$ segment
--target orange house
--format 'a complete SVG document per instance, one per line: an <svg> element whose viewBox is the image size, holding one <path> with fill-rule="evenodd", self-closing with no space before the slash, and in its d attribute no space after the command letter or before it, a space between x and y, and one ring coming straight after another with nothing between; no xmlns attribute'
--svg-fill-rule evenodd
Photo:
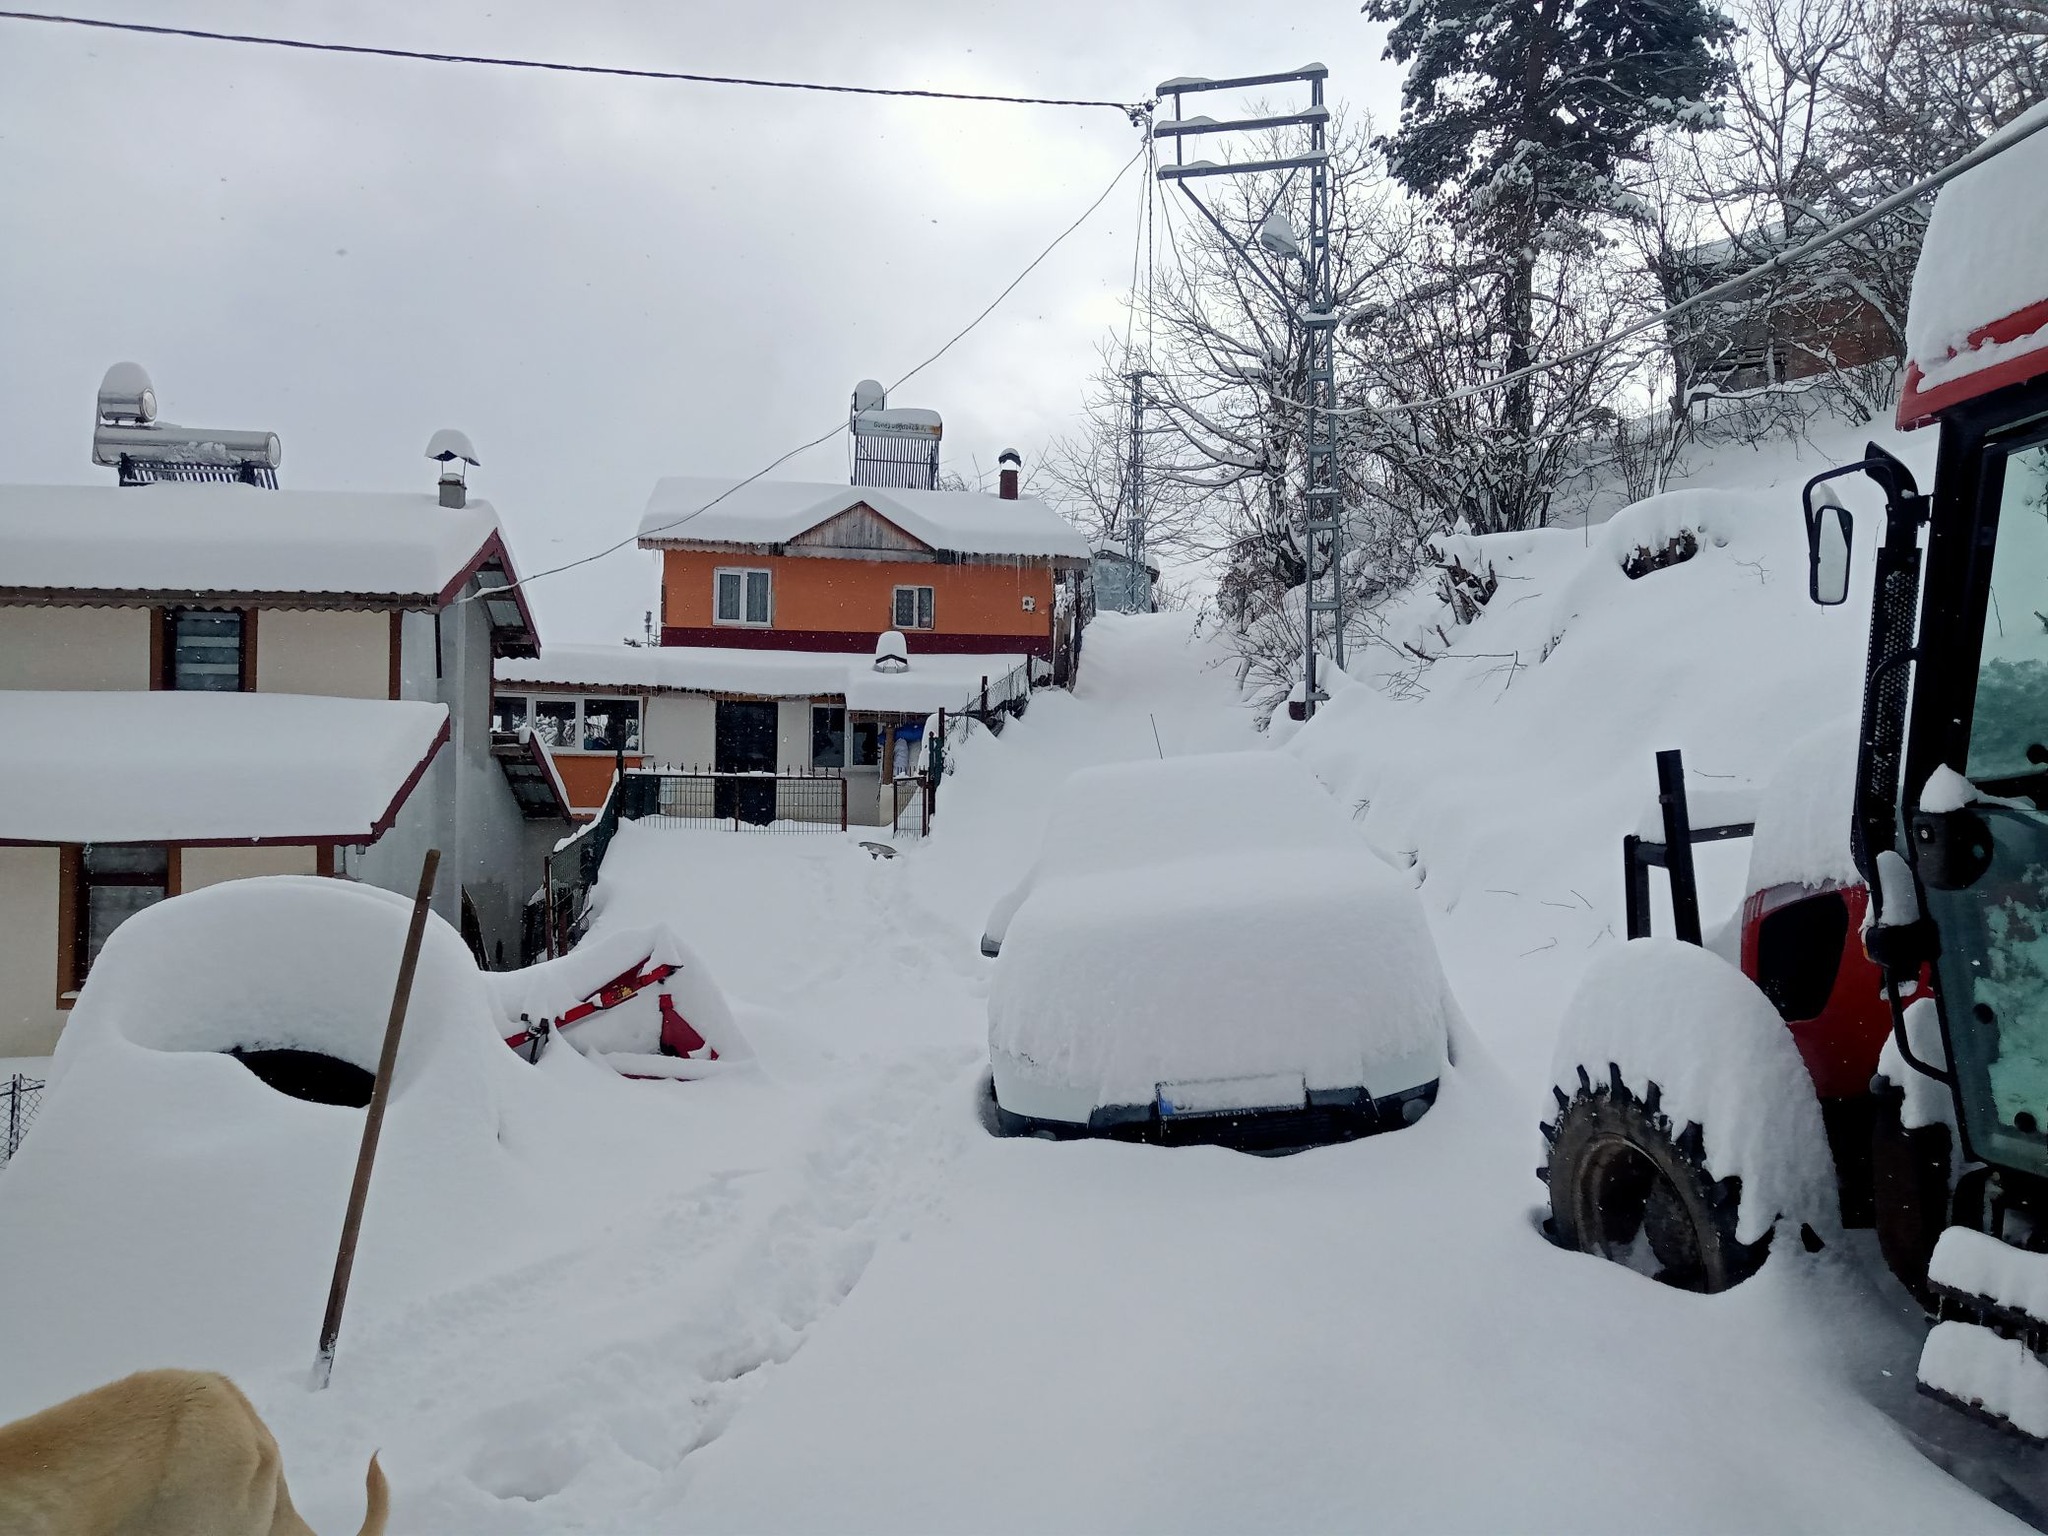
<svg viewBox="0 0 2048 1536"><path fill-rule="evenodd" d="M1086 566L1090 552L1081 534L1038 499L1015 495L1015 470L1004 470L1005 495L770 481L741 483L691 478L664 479L657 485L641 523L640 546L663 551L661 645L819 652L870 652L884 630L903 632L909 653L1053 656L1056 572Z"/></svg>
<svg viewBox="0 0 2048 1536"><path fill-rule="evenodd" d="M1060 575L1086 567L1090 550L1080 534L1041 501L1016 495L1016 471L1005 464L1000 495L777 481L662 480L654 490L639 531L640 546L663 552L660 646L554 646L535 659L500 662L496 670L496 708L501 729L529 725L548 742L577 812L588 815L602 806L617 766L648 762L728 774L843 778L847 818L860 825L890 824L902 803L894 747L936 711L967 709L980 690L1048 662L1056 679L1071 660L1073 609L1059 601ZM891 629L904 635L907 665L878 672L873 659L879 637Z"/></svg>

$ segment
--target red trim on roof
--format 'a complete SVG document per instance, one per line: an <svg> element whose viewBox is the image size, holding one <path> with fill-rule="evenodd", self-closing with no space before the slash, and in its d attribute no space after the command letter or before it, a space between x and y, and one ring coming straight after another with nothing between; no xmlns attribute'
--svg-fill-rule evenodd
<svg viewBox="0 0 2048 1536"><path fill-rule="evenodd" d="M1908 430L1930 423L1940 412L2011 385L2022 383L2048 372L2048 299L2043 299L1970 332L1963 349L1950 349L1945 360L1983 346L2005 343L2040 333L2039 343L2025 352L1927 389L1921 388L1923 375L1918 362L1909 362L1896 420L1899 428Z"/></svg>
<svg viewBox="0 0 2048 1536"><path fill-rule="evenodd" d="M275 835L260 837L109 839L108 846L129 845L192 847L247 847L372 844L392 829L402 808L440 750L451 738L451 719L445 715L439 730L420 761L414 766L380 817L365 831L328 834ZM0 837L0 846L64 846L75 839L38 840Z"/></svg>
<svg viewBox="0 0 2048 1536"><path fill-rule="evenodd" d="M518 608L527 634L533 638L534 649L524 652L493 653L538 655L538 630L501 531L494 529L471 559L443 588L436 598L436 608L445 609L460 597L464 587L495 559L508 579L506 587L491 591L502 591Z"/></svg>

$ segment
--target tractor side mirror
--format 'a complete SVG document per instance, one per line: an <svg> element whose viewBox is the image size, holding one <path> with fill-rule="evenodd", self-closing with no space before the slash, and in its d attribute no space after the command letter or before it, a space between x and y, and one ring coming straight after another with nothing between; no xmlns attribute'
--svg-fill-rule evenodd
<svg viewBox="0 0 2048 1536"><path fill-rule="evenodd" d="M1804 510L1809 558L1809 592L1812 602L1825 606L1839 605L1847 600L1851 560L1852 515L1826 484L1814 484L1807 487Z"/></svg>

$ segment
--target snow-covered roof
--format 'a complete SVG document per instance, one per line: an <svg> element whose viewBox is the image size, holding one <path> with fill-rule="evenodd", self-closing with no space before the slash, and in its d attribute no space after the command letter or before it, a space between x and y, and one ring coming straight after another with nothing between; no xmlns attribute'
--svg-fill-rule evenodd
<svg viewBox="0 0 2048 1536"><path fill-rule="evenodd" d="M500 690L561 691L621 690L745 695L776 698L845 697L850 708L898 712L926 712L963 707L986 676L992 684L1026 662L1023 654L915 654L906 671L877 673L869 652L825 652L683 646L565 645L548 647L538 658L500 661L495 671Z"/></svg>
<svg viewBox="0 0 2048 1536"><path fill-rule="evenodd" d="M0 593L42 592L356 596L446 603L478 567L496 560L513 576L493 508L479 499L462 508L442 507L435 493L273 490L232 483L163 483L140 487L0 485Z"/></svg>
<svg viewBox="0 0 2048 1536"><path fill-rule="evenodd" d="M969 555L1088 559L1089 549L1084 536L1037 497L1010 499L973 492L931 491L789 481L674 477L659 480L650 498L638 532L643 547L683 547L699 544L776 545L786 543L846 510L862 504L931 549Z"/></svg>
<svg viewBox="0 0 2048 1536"><path fill-rule="evenodd" d="M368 843L383 835L448 732L448 710L439 703L248 693L23 690L5 694L14 728L0 736L0 842Z"/></svg>
<svg viewBox="0 0 2048 1536"><path fill-rule="evenodd" d="M2048 130L2043 130L1957 178L1940 191L1924 240L1914 280L1907 324L1907 374L1897 419L1901 428L1923 424L1944 408L2048 371L2048 201L2040 193L2048 181ZM2048 102L2043 102L2002 131L2006 137L2048 120Z"/></svg>

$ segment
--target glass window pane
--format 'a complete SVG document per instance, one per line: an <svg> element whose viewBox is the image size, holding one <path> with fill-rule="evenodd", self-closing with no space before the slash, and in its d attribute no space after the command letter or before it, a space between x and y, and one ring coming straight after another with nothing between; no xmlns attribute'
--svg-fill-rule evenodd
<svg viewBox="0 0 2048 1536"><path fill-rule="evenodd" d="M934 589L930 587L921 587L916 589L917 605L917 628L932 629L934 621Z"/></svg>
<svg viewBox="0 0 2048 1536"><path fill-rule="evenodd" d="M634 699L592 698L584 701L583 745L586 750L638 752L640 744L640 702Z"/></svg>
<svg viewBox="0 0 2048 1536"><path fill-rule="evenodd" d="M914 627L916 622L915 589L904 587L897 587L894 592L893 627L900 630Z"/></svg>
<svg viewBox="0 0 2048 1536"><path fill-rule="evenodd" d="M768 624L770 616L770 577L767 571L748 571L747 576L747 599L746 622L753 624Z"/></svg>
<svg viewBox="0 0 2048 1536"><path fill-rule="evenodd" d="M840 707L814 706L812 710L812 767L840 769L845 766L845 710Z"/></svg>
<svg viewBox="0 0 2048 1536"><path fill-rule="evenodd" d="M722 622L738 622L742 616L742 573L735 571L722 571L717 573L716 589L717 596L716 619Z"/></svg>
<svg viewBox="0 0 2048 1536"><path fill-rule="evenodd" d="M500 732L514 732L526 722L527 702L524 696L499 695L494 698L493 717L493 729Z"/></svg>
<svg viewBox="0 0 2048 1536"><path fill-rule="evenodd" d="M134 914L165 899L166 893L162 886L120 884L87 887L86 966L90 967L115 929Z"/></svg>
<svg viewBox="0 0 2048 1536"><path fill-rule="evenodd" d="M2048 445L2038 445L2009 455L2005 468L1966 777L1979 782L2039 773L2047 765L2029 760L2028 750L2048 742L2048 613Z"/></svg>
<svg viewBox="0 0 2048 1536"><path fill-rule="evenodd" d="M850 727L853 745L852 758L854 766L870 767L878 765L880 760L880 727L877 721L871 718L852 721Z"/></svg>
<svg viewBox="0 0 2048 1536"><path fill-rule="evenodd" d="M573 700L536 700L531 723L536 734L551 750L577 747L577 703Z"/></svg>
<svg viewBox="0 0 2048 1536"><path fill-rule="evenodd" d="M175 610L171 622L171 687L178 690L241 691L242 682L243 615L235 611Z"/></svg>
<svg viewBox="0 0 2048 1536"><path fill-rule="evenodd" d="M160 882L168 877L168 853L164 847L155 845L89 844L83 848L83 863L86 875L156 876Z"/></svg>

